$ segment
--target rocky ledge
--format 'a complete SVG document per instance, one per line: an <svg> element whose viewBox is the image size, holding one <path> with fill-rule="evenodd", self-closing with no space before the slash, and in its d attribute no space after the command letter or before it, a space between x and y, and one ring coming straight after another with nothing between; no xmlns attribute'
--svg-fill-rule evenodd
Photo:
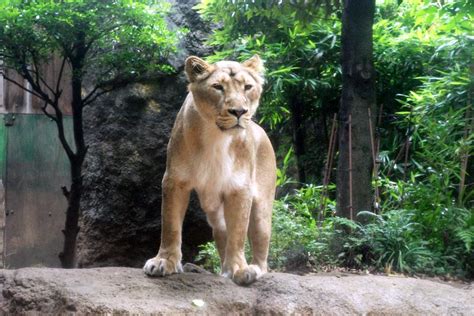
<svg viewBox="0 0 474 316"><path fill-rule="evenodd" d="M187 273L161 278L150 278L145 276L139 268L102 268L69 270L40 268L27 268L16 270L0 270L0 285L2 292L0 299L0 312L15 314L33 312L49 314L77 313L188 314L270 314L274 315L285 314L400 314L472 315L474 308L474 292L471 284L450 284L412 278L365 275L338 274L334 275L320 274L302 276L280 273L269 273L249 287L239 287L229 280L212 274Z"/></svg>

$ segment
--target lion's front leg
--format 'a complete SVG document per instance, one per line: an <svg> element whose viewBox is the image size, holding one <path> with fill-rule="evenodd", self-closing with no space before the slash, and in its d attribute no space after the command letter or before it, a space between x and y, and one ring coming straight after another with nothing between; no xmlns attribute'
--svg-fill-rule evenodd
<svg viewBox="0 0 474 316"><path fill-rule="evenodd" d="M145 264L143 269L146 274L152 276L163 276L182 272L181 259L181 245L182 225L184 217L189 201L190 191L184 182L174 180L167 176L163 178L162 191L162 218L161 243L159 251L156 257L149 259Z"/></svg>
<svg viewBox="0 0 474 316"><path fill-rule="evenodd" d="M253 266L249 267L245 258L244 248L249 222L252 200L250 191L245 189L235 191L224 196L224 215L227 231L227 235L225 253L225 257L223 265L223 275L231 278L236 283L240 285L247 285L252 283L258 278L259 274Z"/></svg>

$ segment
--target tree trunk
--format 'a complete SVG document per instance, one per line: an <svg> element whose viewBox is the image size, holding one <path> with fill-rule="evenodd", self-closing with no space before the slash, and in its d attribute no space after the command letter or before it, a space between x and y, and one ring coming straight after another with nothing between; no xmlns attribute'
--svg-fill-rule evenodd
<svg viewBox="0 0 474 316"><path fill-rule="evenodd" d="M64 195L66 196L68 203L65 226L63 232L65 240L64 241L63 251L59 256L63 268L72 268L76 267L76 243L79 230L78 224L80 211L80 202L82 194L82 162L81 164L71 161L71 167L72 183L69 191L65 188L63 188Z"/></svg>
<svg viewBox="0 0 474 316"><path fill-rule="evenodd" d="M72 268L76 267L76 242L79 229L80 202L82 194L83 188L82 167L87 150L84 139L83 130L82 101L81 95L82 85L82 79L73 77L72 88L73 131L76 150L73 156L69 157L70 165L71 179L72 183L69 191L63 187L63 191L68 203L65 226L63 233L65 238L63 252L59 255L61 262L63 268Z"/></svg>
<svg viewBox="0 0 474 316"><path fill-rule="evenodd" d="M292 118L293 137L293 141L296 159L297 164L298 178L298 182L302 183L306 183L306 176L304 164L303 157L305 153L305 143L306 133L304 125L304 119L303 112L304 108L303 104L297 97L293 97L290 106Z"/></svg>
<svg viewBox="0 0 474 316"><path fill-rule="evenodd" d="M72 90L73 128L74 139L76 150L73 156L69 157L71 178L72 183L69 192L66 188L62 188L68 202L65 226L63 233L65 238L63 252L59 255L61 262L63 268L72 268L76 267L76 241L79 230L80 201L81 199L83 188L82 167L87 150L84 139L83 130L82 101L81 95L82 85L82 80L74 79L73 77Z"/></svg>
<svg viewBox="0 0 474 316"><path fill-rule="evenodd" d="M339 113L339 154L337 176L337 215L348 218L355 217L358 212L371 209L372 196L371 191L371 172L372 164L369 126L368 109L375 113L375 83L372 50L372 30L375 7L375 0L344 0L344 4L342 20L342 68L343 82L341 103ZM351 157L352 170L349 169ZM349 117L351 117L351 126L349 126ZM349 146L352 142L351 153ZM352 139L348 139L351 133Z"/></svg>
<svg viewBox="0 0 474 316"><path fill-rule="evenodd" d="M87 152L87 148L85 144L83 128L83 113L82 86L82 75L83 65L86 53L85 38L85 34L80 34L77 41L76 52L71 61L72 71L72 101L73 127L73 133L76 150L73 156L69 157L71 169L71 177L72 183L69 191L63 188L64 193L68 201L68 206L66 216L65 228L63 231L65 238L63 252L59 255L63 268L74 268L76 265L76 243L79 230L80 202L83 189L82 166Z"/></svg>

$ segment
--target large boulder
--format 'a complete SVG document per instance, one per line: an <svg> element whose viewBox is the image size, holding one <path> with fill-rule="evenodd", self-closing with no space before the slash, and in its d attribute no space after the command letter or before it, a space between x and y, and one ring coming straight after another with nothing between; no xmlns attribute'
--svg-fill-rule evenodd
<svg viewBox="0 0 474 316"><path fill-rule="evenodd" d="M201 21L198 14L192 8L195 2L181 0L173 2L173 11L169 23L174 27L187 27L190 31L180 44L180 52L170 58L170 62L177 70L177 74L153 79L143 83L130 85L102 98L85 111L85 123L86 139L89 149L85 164L85 190L81 205L83 213L79 237L78 252L79 266L108 266L112 265L141 266L146 259L156 254L159 245L161 226L160 210L161 204L161 180L165 171L166 149L171 129L176 115L186 95L186 81L183 72L185 58L189 55L197 55L204 56L210 54L210 49L202 44L210 28ZM191 261L197 251L197 246L211 239L211 231L194 195L185 219L183 234L183 253L185 261Z"/></svg>

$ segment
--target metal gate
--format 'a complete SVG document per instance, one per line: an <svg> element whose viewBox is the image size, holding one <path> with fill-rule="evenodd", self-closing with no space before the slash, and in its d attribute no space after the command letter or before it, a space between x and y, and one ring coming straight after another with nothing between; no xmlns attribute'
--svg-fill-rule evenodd
<svg viewBox="0 0 474 316"><path fill-rule="evenodd" d="M55 123L43 115L25 114L4 114L5 123L0 129L0 164L3 156L4 171L2 176L5 193L5 223L4 260L6 268L17 268L29 266L44 266L57 267L61 265L57 254L62 250L63 238L62 231L65 219L66 201L62 193L61 186L70 184L69 165L66 155L58 139ZM65 124L71 135L71 117L65 117ZM2 146L2 131L5 142L7 146Z"/></svg>

